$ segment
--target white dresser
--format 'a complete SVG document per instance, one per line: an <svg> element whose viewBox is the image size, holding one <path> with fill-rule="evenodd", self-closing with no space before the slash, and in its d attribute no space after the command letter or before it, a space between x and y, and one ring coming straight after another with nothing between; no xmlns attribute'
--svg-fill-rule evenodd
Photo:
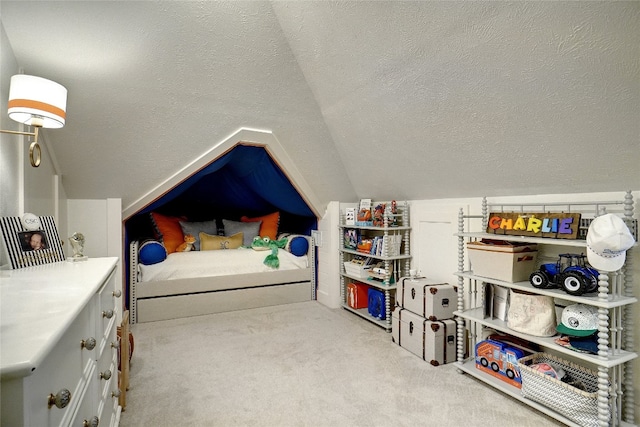
<svg viewBox="0 0 640 427"><path fill-rule="evenodd" d="M0 426L118 426L120 417L118 378L116 321L121 305L121 291L117 289L115 273L118 258L92 258L82 262L61 262L15 270L0 270Z"/></svg>

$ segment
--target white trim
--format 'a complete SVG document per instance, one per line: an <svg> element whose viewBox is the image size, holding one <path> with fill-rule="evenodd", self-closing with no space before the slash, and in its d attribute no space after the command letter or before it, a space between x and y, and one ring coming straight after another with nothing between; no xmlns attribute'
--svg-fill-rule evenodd
<svg viewBox="0 0 640 427"><path fill-rule="evenodd" d="M146 194L123 209L122 215L124 221L156 200L193 174L207 165L240 143L253 143L259 145L263 145L289 178L318 218L324 210L315 194L275 136L271 131L246 128L243 127L224 139Z"/></svg>

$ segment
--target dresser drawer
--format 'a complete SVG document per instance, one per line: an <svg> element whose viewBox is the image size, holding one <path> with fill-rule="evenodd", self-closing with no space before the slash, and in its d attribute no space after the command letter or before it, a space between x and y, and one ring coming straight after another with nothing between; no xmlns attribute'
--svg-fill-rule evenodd
<svg viewBox="0 0 640 427"><path fill-rule="evenodd" d="M97 425L101 426L103 425L100 419L96 397L98 390L99 382L96 373L95 365L83 394L80 397L76 410L69 424L64 424L73 427L82 427L86 425L96 425L95 423L97 420Z"/></svg>
<svg viewBox="0 0 640 427"><path fill-rule="evenodd" d="M108 371L113 373L109 379L101 379L99 386L99 404L98 411L100 418L100 426L110 426L114 424L116 419L117 410L119 406L119 400L117 362L117 352L114 348L113 352L105 351L102 358L98 364L101 373Z"/></svg>
<svg viewBox="0 0 640 427"><path fill-rule="evenodd" d="M91 320L95 313L94 307L89 303L81 312L44 361L30 376L23 378L23 392L25 397L24 414L25 425L33 426L58 425L66 425L79 401L80 396L90 376L94 369L97 345L91 350L82 347L82 342L91 347L90 339L95 339L95 333L94 324ZM71 397L69 403L61 409L54 405L49 408L47 396L51 394L55 396L59 393L63 394L64 390L68 390ZM3 399L5 390L3 386Z"/></svg>
<svg viewBox="0 0 640 427"><path fill-rule="evenodd" d="M99 350L96 358L100 358L103 352L111 349L111 345L115 341L116 320L118 316L118 310L120 297L115 296L115 271L111 273L108 279L99 290L97 296L96 329L99 336ZM113 338L111 336L113 331Z"/></svg>

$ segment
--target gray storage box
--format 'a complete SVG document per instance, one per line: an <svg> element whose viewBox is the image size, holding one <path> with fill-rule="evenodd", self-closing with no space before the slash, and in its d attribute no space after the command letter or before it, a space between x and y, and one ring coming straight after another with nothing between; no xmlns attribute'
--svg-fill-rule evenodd
<svg viewBox="0 0 640 427"><path fill-rule="evenodd" d="M434 366L454 362L456 358L456 322L450 319L439 321L430 321L408 310L397 307L392 314L392 340L397 344L426 361Z"/></svg>
<svg viewBox="0 0 640 427"><path fill-rule="evenodd" d="M397 284L396 299L397 305L432 321L452 318L457 305L457 286L446 283L432 281L425 278L416 278L402 277Z"/></svg>

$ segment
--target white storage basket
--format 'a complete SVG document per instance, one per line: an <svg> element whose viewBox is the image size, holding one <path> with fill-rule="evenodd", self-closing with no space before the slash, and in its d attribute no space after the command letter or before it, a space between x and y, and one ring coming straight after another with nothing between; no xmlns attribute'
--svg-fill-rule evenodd
<svg viewBox="0 0 640 427"><path fill-rule="evenodd" d="M546 406L582 426L598 426L598 403L597 399L598 381L598 376L596 372L546 353L536 353L517 360L522 378L522 395L527 398L538 402ZM578 388L535 370L529 366L539 363L546 363L563 369L572 379L580 381L584 387L584 390Z"/></svg>
<svg viewBox="0 0 640 427"><path fill-rule="evenodd" d="M348 262L343 262L346 273L357 278L366 279L370 276L368 274L371 267L370 265L366 266L361 265L356 263Z"/></svg>

